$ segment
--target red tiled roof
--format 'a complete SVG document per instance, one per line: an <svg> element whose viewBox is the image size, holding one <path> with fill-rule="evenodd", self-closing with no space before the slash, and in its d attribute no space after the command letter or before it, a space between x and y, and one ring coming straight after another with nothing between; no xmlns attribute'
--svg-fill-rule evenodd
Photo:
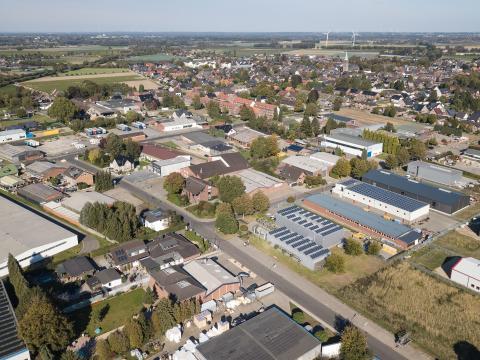
<svg viewBox="0 0 480 360"><path fill-rule="evenodd" d="M144 144L142 150L142 154L156 158L156 159L165 160L169 159L174 158L180 155L179 153L160 146L159 145L151 144Z"/></svg>

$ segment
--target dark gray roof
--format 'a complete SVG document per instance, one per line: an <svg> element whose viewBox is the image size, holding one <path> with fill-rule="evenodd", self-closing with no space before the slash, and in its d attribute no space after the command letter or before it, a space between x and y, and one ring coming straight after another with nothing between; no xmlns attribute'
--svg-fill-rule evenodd
<svg viewBox="0 0 480 360"><path fill-rule="evenodd" d="M112 281L117 280L121 278L121 275L113 268L109 268L104 270L103 270L95 274L95 276L102 284L106 284Z"/></svg>
<svg viewBox="0 0 480 360"><path fill-rule="evenodd" d="M64 274L74 277L80 276L91 271L95 271L95 268L91 262L87 257L83 256L79 256L71 259L69 259L62 263L57 267L56 271L60 276Z"/></svg>
<svg viewBox="0 0 480 360"><path fill-rule="evenodd" d="M191 242L183 236L179 234L174 233L170 233L163 236L164 237L159 237L148 243L147 246L150 256L154 258L164 257L171 254L175 252L183 258L189 258L196 255L200 255L199 249Z"/></svg>
<svg viewBox="0 0 480 360"><path fill-rule="evenodd" d="M362 180L370 183L374 185L384 184L388 187L394 187L405 193L405 195L410 197L409 193L421 197L430 199L433 201L450 205L454 205L462 201L461 199L469 196L458 192L456 192L436 187L422 183L382 170L371 170L363 176Z"/></svg>
<svg viewBox="0 0 480 360"><path fill-rule="evenodd" d="M318 349L321 345L320 341L293 320L276 308L270 308L262 313L222 334L213 338L197 346L197 351L207 360L242 360L246 359L265 360L288 360L301 358L301 357L314 349Z"/></svg>
<svg viewBox="0 0 480 360"><path fill-rule="evenodd" d="M143 216L144 219L150 222L152 222L164 219L168 217L169 216L166 212L161 209L154 209L156 210L151 210L144 213Z"/></svg>
<svg viewBox="0 0 480 360"><path fill-rule="evenodd" d="M186 179L185 190L186 191L194 195L197 195L201 193L205 188L205 187L209 185L209 182L206 181L195 177L189 177Z"/></svg>
<svg viewBox="0 0 480 360"><path fill-rule="evenodd" d="M219 156L224 160L217 160L190 166L190 170L196 175L202 179L210 178L216 175L222 175L241 170L248 168L249 166L248 162L238 153L226 153Z"/></svg>
<svg viewBox="0 0 480 360"><path fill-rule="evenodd" d="M0 359L7 359L16 354L22 351L26 351L26 347L22 340L18 336L17 324L14 312L2 280L0 280Z"/></svg>
<svg viewBox="0 0 480 360"><path fill-rule="evenodd" d="M179 266L173 266L162 270L158 269L153 270L149 270L149 273L155 281L161 287L178 301L183 301L205 293L206 289L195 279Z"/></svg>

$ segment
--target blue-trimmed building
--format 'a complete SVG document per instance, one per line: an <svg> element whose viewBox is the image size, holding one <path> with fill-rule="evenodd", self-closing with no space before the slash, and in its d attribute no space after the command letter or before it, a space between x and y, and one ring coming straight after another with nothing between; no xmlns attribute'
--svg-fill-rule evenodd
<svg viewBox="0 0 480 360"><path fill-rule="evenodd" d="M327 194L317 194L307 197L304 201L304 205L309 208L327 217L345 224L375 237L381 238L390 245L394 245L403 249L408 248L419 243L422 235L420 231L403 224L387 220L376 214L365 211L361 208Z"/></svg>

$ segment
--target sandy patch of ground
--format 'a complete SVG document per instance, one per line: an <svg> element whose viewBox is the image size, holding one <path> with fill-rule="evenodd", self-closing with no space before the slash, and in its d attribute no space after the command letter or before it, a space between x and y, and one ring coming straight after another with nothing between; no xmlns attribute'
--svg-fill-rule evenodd
<svg viewBox="0 0 480 360"><path fill-rule="evenodd" d="M61 76L49 76L31 80L28 82L43 82L49 81L72 80L80 80L78 79L84 80L101 78L122 77L133 75L139 75L132 71L127 71L129 72L109 73L89 75L83 75Z"/></svg>
<svg viewBox="0 0 480 360"><path fill-rule="evenodd" d="M160 86L153 81L149 79L143 79L145 80L140 80L124 81L123 83L129 86L130 87L135 87L138 91L139 86L142 85L143 85L145 90L156 90Z"/></svg>

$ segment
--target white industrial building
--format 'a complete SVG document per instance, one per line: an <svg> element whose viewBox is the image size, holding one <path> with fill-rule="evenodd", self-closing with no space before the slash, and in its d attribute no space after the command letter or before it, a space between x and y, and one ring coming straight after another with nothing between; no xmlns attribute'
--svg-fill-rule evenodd
<svg viewBox="0 0 480 360"><path fill-rule="evenodd" d="M407 173L412 176L418 179L421 179L449 186L454 186L463 187L468 183L463 177L463 172L460 170L449 168L435 164L421 161L413 161L408 164L407 169Z"/></svg>
<svg viewBox="0 0 480 360"><path fill-rule="evenodd" d="M0 131L0 143L4 143L8 142L17 141L24 139L26 139L26 134L25 130L19 129L12 129L14 130L10 130Z"/></svg>
<svg viewBox="0 0 480 360"><path fill-rule="evenodd" d="M29 210L7 199L0 197L0 277L8 275L7 261L9 252L16 257L22 267L26 267L33 263L37 262L71 248L78 244L78 238L76 234Z"/></svg>
<svg viewBox="0 0 480 360"><path fill-rule="evenodd" d="M358 156L362 156L363 151L367 151L367 158L374 157L380 155L383 151L383 143L375 142L364 139L358 136L354 136L345 134L332 134L328 135L326 134L321 136L321 146L334 149L339 148L344 152L351 155Z"/></svg>
<svg viewBox="0 0 480 360"><path fill-rule="evenodd" d="M453 281L472 290L480 293L480 260L470 257L469 257L459 259L453 266L452 265L450 278Z"/></svg>
<svg viewBox="0 0 480 360"><path fill-rule="evenodd" d="M338 161L341 157L339 156L325 152L317 152L310 155L311 160L312 159L320 162L330 169L335 166Z"/></svg>
<svg viewBox="0 0 480 360"><path fill-rule="evenodd" d="M298 168L304 171L306 174L315 176L320 175L325 178L328 174L329 169L326 164L313 158L302 156L292 155L282 160L281 163Z"/></svg>
<svg viewBox="0 0 480 360"><path fill-rule="evenodd" d="M371 185L354 179L350 179L336 184L331 192L342 198L346 198L355 202L357 202L370 208L376 209L392 216L403 220L409 223L428 217L430 208L429 204Z"/></svg>
<svg viewBox="0 0 480 360"><path fill-rule="evenodd" d="M161 176L167 176L174 172L178 172L182 169L191 166L190 156L181 156L176 156L178 157L163 160L159 160L152 162L151 166L151 170L155 173Z"/></svg>

